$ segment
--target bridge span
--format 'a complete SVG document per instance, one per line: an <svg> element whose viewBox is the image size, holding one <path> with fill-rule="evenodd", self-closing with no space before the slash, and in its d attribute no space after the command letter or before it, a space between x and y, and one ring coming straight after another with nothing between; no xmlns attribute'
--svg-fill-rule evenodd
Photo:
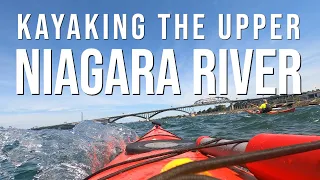
<svg viewBox="0 0 320 180"><path fill-rule="evenodd" d="M262 99L266 98L270 101L277 102L285 100L286 102L288 96L285 96L281 97L276 97L276 99L270 99L267 97L255 98L251 99L233 100L223 97L215 97L197 100L194 104L190 105L182 106L178 107L174 107L163 109L149 111L127 114L126 114L95 119L90 119L93 121L100 122L104 124L107 123L112 123L126 117L137 117L142 119L148 121L155 116L161 113L168 111L177 111L182 112L186 114L190 114L194 113L194 107L204 106L211 105L226 104L230 103L230 109L237 109L247 107L253 103L255 104L260 103ZM54 129L64 128L68 128L67 129L79 123L80 122L75 122L71 123L67 123L59 125L56 125L44 127L38 127L30 128L34 130L47 129L53 128Z"/></svg>
<svg viewBox="0 0 320 180"><path fill-rule="evenodd" d="M184 106L174 107L163 109L148 111L136 113L126 114L101 118L95 119L90 119L93 121L104 123L112 123L117 121L123 118L130 117L137 117L145 120L148 121L155 116L161 113L169 111L177 111L182 112L186 114L191 115L195 112L193 107L212 105L222 104L226 103L230 103L231 109L234 109L234 104L237 103L241 103L248 104L248 103L263 99L263 98L248 99L238 100L231 100L227 98L223 97L213 97L211 98L201 99L197 101L193 104Z"/></svg>

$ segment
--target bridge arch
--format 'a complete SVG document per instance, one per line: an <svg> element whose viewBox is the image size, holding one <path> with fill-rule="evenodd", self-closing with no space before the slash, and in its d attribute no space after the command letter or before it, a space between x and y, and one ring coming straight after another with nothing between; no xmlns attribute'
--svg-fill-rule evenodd
<svg viewBox="0 0 320 180"><path fill-rule="evenodd" d="M176 111L183 112L189 115L192 114L190 112L180 109L170 109L172 110L167 110L159 111L155 113L150 116L149 115L149 119L150 119L155 116L161 113L171 111Z"/></svg>
<svg viewBox="0 0 320 180"><path fill-rule="evenodd" d="M136 117L147 120L152 118L157 115L164 112L173 111L177 111L185 113L189 115L191 114L191 113L185 110L181 109L171 109L167 110L163 110L153 113L145 114L145 116L142 115L144 114L138 115L134 115L124 116L113 118L108 120L108 123L112 123L117 121L123 118L130 117Z"/></svg>
<svg viewBox="0 0 320 180"><path fill-rule="evenodd" d="M130 115L128 116L123 116L111 119L108 120L108 123L112 123L119 120L123 118L132 117L136 117L147 120L149 118L139 115Z"/></svg>

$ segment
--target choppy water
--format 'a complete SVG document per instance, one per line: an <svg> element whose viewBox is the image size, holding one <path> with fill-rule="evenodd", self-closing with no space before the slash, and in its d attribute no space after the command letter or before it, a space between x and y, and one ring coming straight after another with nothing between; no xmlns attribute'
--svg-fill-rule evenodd
<svg viewBox="0 0 320 180"><path fill-rule="evenodd" d="M71 130L42 130L38 131L13 129L0 129L0 146L1 150L0 155L0 179L52 179L56 180L73 179L82 179L91 173L101 168L111 160L124 148L126 143L133 141L137 138L137 134L127 127L120 125L116 125L106 126L88 121L83 122L76 126Z"/></svg>
<svg viewBox="0 0 320 180"><path fill-rule="evenodd" d="M82 179L106 164L120 152L122 151L126 144L136 139L138 135L142 135L153 126L150 122L142 122L123 124L104 125L86 121L76 126L70 130L44 130L38 131L0 128L0 179L51 179L55 180L66 179ZM221 137L230 139L249 138L259 133L265 132L274 133L283 133L320 135L320 106L299 108L293 113L274 115L250 115L246 113L220 115L196 117L190 117L175 119L164 119L159 121L163 127L182 137L190 139L194 139L202 135L207 135Z"/></svg>

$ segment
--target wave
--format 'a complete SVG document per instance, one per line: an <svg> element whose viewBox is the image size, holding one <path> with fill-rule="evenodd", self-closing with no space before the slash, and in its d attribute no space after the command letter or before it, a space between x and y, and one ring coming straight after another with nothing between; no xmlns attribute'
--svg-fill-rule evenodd
<svg viewBox="0 0 320 180"><path fill-rule="evenodd" d="M85 121L80 123L70 130L50 130L46 129L37 131L33 130L26 130L11 128L8 129L0 128L0 146L1 150L0 155L0 179L77 179L82 179L105 166L108 163L118 154L124 150L126 144L132 142L138 138L137 134L131 129L125 126L119 124L105 125L89 121Z"/></svg>

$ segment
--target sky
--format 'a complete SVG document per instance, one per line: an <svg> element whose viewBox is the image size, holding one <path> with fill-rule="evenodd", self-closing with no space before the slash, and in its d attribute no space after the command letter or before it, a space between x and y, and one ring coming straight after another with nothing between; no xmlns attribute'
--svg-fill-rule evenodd
<svg viewBox="0 0 320 180"><path fill-rule="evenodd" d="M213 51L217 58L214 72L217 80L217 93L219 93L219 66L218 57L219 49L238 49L240 53L240 64L243 69L244 54L246 49L295 49L301 54L302 62L300 71L302 82L302 91L308 91L320 86L320 82L316 75L319 71L320 45L320 26L319 21L320 13L318 9L320 2L315 0L305 1L291 1L287 0L279 1L270 0L257 2L253 0L237 1L219 1L211 0L197 1L181 0L173 1L169 0L155 1L140 0L134 1L125 0L111 1L87 1L67 2L61 0L42 2L32 0L27 1L3 1L0 10L0 40L0 126L7 127L27 128L58 124L66 122L75 122L81 120L81 111L84 115L84 119L90 119L130 113L192 104L197 100L208 97L206 79L203 80L203 95L193 95L193 49L209 49ZM167 87L164 95L146 95L145 86L145 79L141 77L141 95L121 95L120 88L115 86L113 95L105 95L103 90L101 94L94 96L87 96L81 89L80 71L81 67L80 58L83 51L89 48L96 48L104 55L104 82L107 73L111 49L123 49L127 75L130 91L132 86L131 75L131 49L148 49L153 53L154 61L153 75L156 89L162 53L162 49L174 49L181 91L181 95L173 95L171 88ZM40 55L43 49L52 49L53 55L52 71L53 77L53 92L59 63L60 49L72 49L73 53L80 95L71 95L69 87L65 87L62 95L31 95L27 81L25 79L25 95L16 95L16 49L27 49L29 53L33 49L40 49ZM98 33L101 37L102 31L102 14L109 14L109 40L87 40L66 40L70 14L77 14L82 37L84 37L85 14L99 14L96 25ZM167 30L167 40L161 40L161 23L156 14L172 14L188 14L188 40L174 40L174 18L168 19ZM254 56L249 83L248 96L236 96L232 67L230 57L228 63L228 99L235 99L252 98L257 97L255 89L255 56ZM113 14L127 14L127 40L113 40ZM298 14L300 18L300 40L286 40L286 15L291 13ZM218 33L218 14L232 14L232 37L228 40L220 40ZM131 16L136 13L143 14L145 19L145 37L141 40L134 40L131 34ZM18 14L28 14L32 14L28 24L32 40L18 40L17 26ZM38 16L42 13L46 14L50 40L34 40ZM283 27L276 32L283 35L284 40L270 40L270 17L272 13L283 14L283 18L277 21ZM273 58L266 58L264 65L274 67L275 75L271 76L265 76L265 86L272 87L278 87L278 57ZM235 14L247 14L249 18L249 28L242 33L242 40L236 40L235 19ZM205 35L205 40L192 40L193 31L192 26L193 14L205 14L205 19L199 20L205 27L198 32ZM253 40L253 17L255 13L266 15L266 28L259 33L259 40ZM61 30L61 40L54 40L55 29L50 14L66 14ZM42 59L40 59L40 89L43 93L43 80ZM289 78L289 92L292 91L292 79ZM91 62L90 67L99 67ZM170 113L163 113L163 115L170 115Z"/></svg>

